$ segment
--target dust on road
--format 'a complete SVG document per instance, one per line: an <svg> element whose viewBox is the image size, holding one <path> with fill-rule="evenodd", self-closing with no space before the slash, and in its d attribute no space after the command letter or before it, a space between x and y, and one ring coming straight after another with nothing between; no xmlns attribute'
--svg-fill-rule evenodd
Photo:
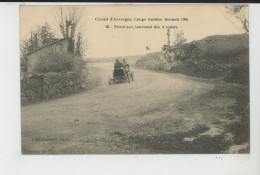
<svg viewBox="0 0 260 175"><path fill-rule="evenodd" d="M113 63L89 63L91 75L90 77L91 81L99 82L97 87L90 90L75 95L43 102L26 106L22 106L22 151L26 154L82 154L93 153L100 154L104 153L108 154L113 153L196 153L205 151L206 147L214 147L215 145L196 146L201 142L205 142L205 139L211 139L210 134L212 128L214 129L213 134L217 135L216 132L220 132L219 137L213 137L212 144L216 142L222 142L222 136L223 128L215 127L211 124L219 120L218 116L211 114L207 115L197 109L186 110L182 105L197 97L209 91L213 88L209 82L201 81L181 75L169 74L133 69L135 73L134 82L108 85L108 78L112 73ZM227 142L208 152L220 152L228 148Z"/></svg>

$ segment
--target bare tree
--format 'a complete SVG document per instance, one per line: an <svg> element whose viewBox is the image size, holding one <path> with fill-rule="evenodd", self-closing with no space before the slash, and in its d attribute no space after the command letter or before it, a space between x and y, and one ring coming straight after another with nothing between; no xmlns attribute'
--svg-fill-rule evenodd
<svg viewBox="0 0 260 175"><path fill-rule="evenodd" d="M82 48L80 47L83 46L83 42L82 35L83 31L80 31L80 29L79 24L86 13L86 9L83 7L73 6L69 6L65 7L61 6L57 8L56 13L54 13L54 16L59 26L61 33L64 38L68 38L70 43L69 46L69 50L70 52L79 54L79 52L81 53L82 51L77 50ZM77 35L77 39L75 39L75 35ZM77 43L80 42L82 43ZM76 45L76 50L75 48Z"/></svg>
<svg viewBox="0 0 260 175"><path fill-rule="evenodd" d="M181 49L181 46L186 43L187 40L184 35L184 32L181 30L182 31L176 32L175 39L173 42L173 47L169 50L175 54L173 56L172 54L172 60L174 56L175 55L175 56L178 60L182 58L180 57L183 57L183 49Z"/></svg>
<svg viewBox="0 0 260 175"><path fill-rule="evenodd" d="M163 53L163 57L167 59L165 60L169 62L175 62L173 61L179 60L183 57L184 53L182 48L180 47L187 42L187 41L182 30L177 32L177 30L174 36L173 44L174 45L170 46L170 41L169 39L170 35L170 30L167 30L168 41L167 45L164 45L162 49Z"/></svg>
<svg viewBox="0 0 260 175"><path fill-rule="evenodd" d="M231 15L235 17L235 18L239 20L239 21L242 25L242 27L245 31L246 34L250 33L249 32L249 22L248 18L249 20L248 13L248 6L246 5L225 5L226 12Z"/></svg>
<svg viewBox="0 0 260 175"><path fill-rule="evenodd" d="M79 33L77 37L76 47L75 52L75 56L77 56L82 57L84 54L87 48L87 40L85 39L84 38L82 33Z"/></svg>
<svg viewBox="0 0 260 175"><path fill-rule="evenodd" d="M174 42L173 41L174 46L180 46L186 43L187 39L184 37L184 33L185 32L181 31L177 33L176 32L176 36Z"/></svg>

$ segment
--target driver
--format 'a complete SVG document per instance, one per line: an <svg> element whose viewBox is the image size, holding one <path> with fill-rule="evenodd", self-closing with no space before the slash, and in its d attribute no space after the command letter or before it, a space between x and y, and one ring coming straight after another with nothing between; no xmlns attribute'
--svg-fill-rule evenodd
<svg viewBox="0 0 260 175"><path fill-rule="evenodd" d="M122 63L118 60L120 59L116 59L115 63L114 64L114 69L120 69L122 67Z"/></svg>

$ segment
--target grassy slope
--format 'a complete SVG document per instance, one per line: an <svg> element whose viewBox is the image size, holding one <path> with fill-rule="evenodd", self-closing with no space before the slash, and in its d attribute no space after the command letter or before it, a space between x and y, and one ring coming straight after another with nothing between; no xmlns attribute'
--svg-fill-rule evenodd
<svg viewBox="0 0 260 175"><path fill-rule="evenodd" d="M225 77L227 81L233 82L248 83L249 68L249 40L248 35L218 35L207 37L201 40L194 41L190 43L184 44L181 48L185 55L180 58L180 63L176 66L169 70L170 72L186 74L192 76L207 78L211 79L212 78ZM164 63L158 59L160 52L154 52L146 55L140 58L136 63L137 67L150 69L157 70L163 70Z"/></svg>

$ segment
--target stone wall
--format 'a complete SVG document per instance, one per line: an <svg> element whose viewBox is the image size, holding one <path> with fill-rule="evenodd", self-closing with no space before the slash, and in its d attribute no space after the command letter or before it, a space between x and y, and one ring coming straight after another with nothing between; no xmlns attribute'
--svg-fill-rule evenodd
<svg viewBox="0 0 260 175"><path fill-rule="evenodd" d="M82 89L86 88L86 76L81 76L74 72L53 73L51 72L52 73L40 74L29 74L25 76L24 77L21 81L21 93L25 96L27 100L32 101L37 101L43 99L47 99L62 96L67 94L71 94L77 92Z"/></svg>

